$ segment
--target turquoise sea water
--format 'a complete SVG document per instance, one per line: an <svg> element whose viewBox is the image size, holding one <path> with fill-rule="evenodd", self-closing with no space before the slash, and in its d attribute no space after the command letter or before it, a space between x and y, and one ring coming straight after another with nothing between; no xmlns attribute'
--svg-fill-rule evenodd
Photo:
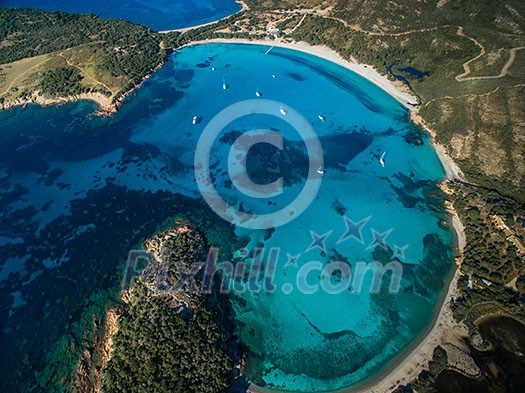
<svg viewBox="0 0 525 393"><path fill-rule="evenodd" d="M212 118L227 106L245 100L272 100L300 113L313 125L324 151L324 175L317 197L301 216L274 230L249 230L238 227L235 232L247 248L235 254L238 263L254 264L254 250L262 248L267 256L271 247L280 251L274 280L275 292L241 290L251 283L246 281L230 297L235 313L235 331L248 349L246 372L252 382L273 389L309 392L332 390L360 383L374 377L425 331L431 321L438 297L452 267L452 234L439 224L444 218L443 199L435 184L445 175L426 135L409 122L407 110L375 85L337 65L303 53L277 48L267 55L265 46L230 44L211 44L184 48L126 101L119 113L110 118L95 118L93 103L83 102L45 108L36 106L0 113L0 201L1 299L2 343L1 368L9 372L18 361L24 369L43 369L50 346L86 304L86 298L95 288L109 288L115 280L117 265L140 239L151 234L162 221L181 210L190 216L204 205L195 181L194 154L199 137ZM210 164L214 184L224 199L246 212L275 212L298 194L305 181L308 164L304 144L276 108L275 115L249 115L233 121L219 135L212 148ZM369 293L370 276L364 280L364 289L356 293L352 287L333 295L322 288L308 295L298 290L297 276L301 267L316 260L322 267L335 260L345 261L355 269L358 262L402 262L403 272L399 293L389 294L385 285L379 293ZM263 185L282 173L285 192L271 201L244 196L229 182L227 157L234 137L248 130L271 128L285 137L285 154L259 146L248 158L248 172ZM319 270L310 272L306 280L309 285L337 283L337 273L327 277ZM364 220L361 231L345 239L346 219L356 223ZM326 236L324 244L312 245L313 233ZM385 168L378 160L385 151ZM192 117L199 116L199 124L192 125ZM297 256L296 267L287 256Z"/></svg>
<svg viewBox="0 0 525 393"><path fill-rule="evenodd" d="M0 2L0 6L8 7L34 8L52 11L60 11L81 14L93 14L106 18L114 18L123 19L149 27L156 31L176 29L214 21L239 11L241 7L233 0L132 0L126 1L108 0L93 0L89 1L75 0L4 0Z"/></svg>

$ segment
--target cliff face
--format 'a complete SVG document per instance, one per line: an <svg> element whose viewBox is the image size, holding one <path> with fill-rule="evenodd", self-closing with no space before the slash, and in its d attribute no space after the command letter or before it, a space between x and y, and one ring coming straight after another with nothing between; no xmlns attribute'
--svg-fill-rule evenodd
<svg viewBox="0 0 525 393"><path fill-rule="evenodd" d="M101 377L102 371L110 358L111 354L112 337L117 331L117 320L123 311L122 307L115 307L107 310L102 326L98 326L96 320L93 327L94 337L93 345L89 348L84 349L80 359L74 371L74 378L70 390L75 393L99 393L101 390Z"/></svg>

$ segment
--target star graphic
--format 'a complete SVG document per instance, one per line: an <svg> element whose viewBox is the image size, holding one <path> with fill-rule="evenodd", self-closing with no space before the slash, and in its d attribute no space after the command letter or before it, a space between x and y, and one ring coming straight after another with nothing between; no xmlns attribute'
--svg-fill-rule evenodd
<svg viewBox="0 0 525 393"><path fill-rule="evenodd" d="M364 243L362 235L362 230L371 217L367 217L356 223L345 216L344 219L346 226L346 231L338 241L337 244L341 243L353 236L357 240L362 244Z"/></svg>
<svg viewBox="0 0 525 393"><path fill-rule="evenodd" d="M311 230L310 229L310 233L312 238L312 242L306 250L305 252L309 252L315 248L319 248L320 249L324 252L326 252L326 246L325 242L326 240L332 232L333 231L331 231L324 233L326 234L320 235L315 232Z"/></svg>
<svg viewBox="0 0 525 393"><path fill-rule="evenodd" d="M249 255L250 252L249 251L247 248L242 248L238 250L238 256L242 259L246 259Z"/></svg>
<svg viewBox="0 0 525 393"><path fill-rule="evenodd" d="M406 246L400 247L396 245L394 245L394 253L392 257L392 259L396 258L400 260L404 260L405 258L405 252L409 245L407 244Z"/></svg>
<svg viewBox="0 0 525 393"><path fill-rule="evenodd" d="M374 248L375 246L379 246L385 250L388 250L388 247L385 241L388 236L393 230L394 229L390 229L382 233L377 232L375 229L371 229L374 239L367 248L368 249Z"/></svg>
<svg viewBox="0 0 525 393"><path fill-rule="evenodd" d="M296 268L298 267L297 262L298 258L302 255L300 254L298 254L294 256L288 253L287 254L287 261L284 267L287 268L285 267L291 266Z"/></svg>

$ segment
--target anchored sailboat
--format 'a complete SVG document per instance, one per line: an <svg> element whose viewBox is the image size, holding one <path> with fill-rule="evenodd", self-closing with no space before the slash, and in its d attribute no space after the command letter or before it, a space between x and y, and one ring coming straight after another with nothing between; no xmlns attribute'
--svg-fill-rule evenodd
<svg viewBox="0 0 525 393"><path fill-rule="evenodd" d="M223 77L223 83L222 87L223 85L223 90L224 90L228 89L228 85L226 84L225 77Z"/></svg>
<svg viewBox="0 0 525 393"><path fill-rule="evenodd" d="M326 120L326 118L324 116L320 115L318 115L319 120L322 120L320 121L325 122Z"/></svg>
<svg viewBox="0 0 525 393"><path fill-rule="evenodd" d="M287 115L288 111L284 108L283 104L281 104L280 109L280 113L283 115Z"/></svg>
<svg viewBox="0 0 525 393"><path fill-rule="evenodd" d="M385 161L384 159L386 152L383 152L379 160L380 163L382 167L385 167Z"/></svg>
<svg viewBox="0 0 525 393"><path fill-rule="evenodd" d="M321 168L323 167L319 167L317 170L317 173L322 174L324 174L325 173L323 169Z"/></svg>
<svg viewBox="0 0 525 393"><path fill-rule="evenodd" d="M195 125L197 124L198 120L198 116L194 116L192 120L192 124Z"/></svg>
<svg viewBox="0 0 525 393"><path fill-rule="evenodd" d="M256 90L255 94L257 97L261 97L262 95L258 89L257 87Z"/></svg>

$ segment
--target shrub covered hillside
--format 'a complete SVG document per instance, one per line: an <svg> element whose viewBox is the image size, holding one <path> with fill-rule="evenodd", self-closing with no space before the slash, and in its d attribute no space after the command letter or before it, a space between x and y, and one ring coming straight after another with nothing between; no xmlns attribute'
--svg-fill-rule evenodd
<svg viewBox="0 0 525 393"><path fill-rule="evenodd" d="M63 68L76 68L82 77L82 91L98 91L108 96L117 97L140 81L156 67L167 59L167 51L162 48L160 35L145 27L121 20L111 19L102 19L92 15L78 15L29 9L0 9L0 96L7 100L17 99L22 94L28 96L42 86L42 78L65 76ZM72 84L71 88L56 93L64 96L78 94L78 85ZM72 76L77 79L76 72L71 70Z"/></svg>

